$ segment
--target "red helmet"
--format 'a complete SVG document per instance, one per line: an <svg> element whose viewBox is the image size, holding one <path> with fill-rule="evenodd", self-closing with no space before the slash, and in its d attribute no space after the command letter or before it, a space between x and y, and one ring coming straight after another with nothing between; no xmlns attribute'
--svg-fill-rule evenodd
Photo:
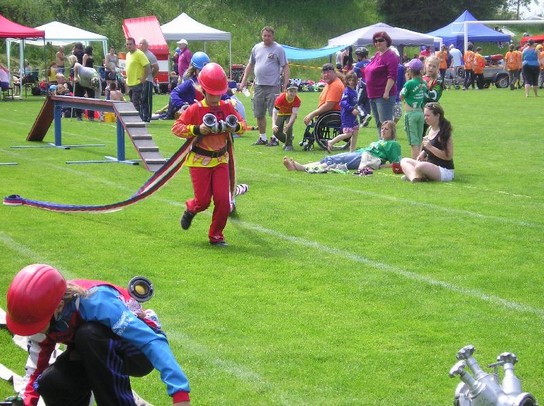
<svg viewBox="0 0 544 406"><path fill-rule="evenodd" d="M202 69L198 77L198 81L199 83L206 93L213 95L222 95L227 92L228 87L228 83L226 75L223 69L219 64L215 63L207 63Z"/></svg>
<svg viewBox="0 0 544 406"><path fill-rule="evenodd" d="M55 311L66 291L66 282L60 272L49 265L41 264L32 264L19 271L8 288L7 297L7 310L6 319L8 328L12 333L24 336L32 335L42 331L48 326Z"/></svg>

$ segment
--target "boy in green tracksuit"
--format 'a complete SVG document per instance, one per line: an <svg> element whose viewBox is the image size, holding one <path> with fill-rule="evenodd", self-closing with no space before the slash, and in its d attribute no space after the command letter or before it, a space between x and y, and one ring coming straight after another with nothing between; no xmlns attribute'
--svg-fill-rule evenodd
<svg viewBox="0 0 544 406"><path fill-rule="evenodd" d="M428 90L426 82L421 78L421 72L423 69L423 62L418 59L412 59L407 65L407 76L409 79L404 85L400 93L401 100L405 102L405 114L404 125L408 138L411 149L411 155L414 160L420 154L423 135L424 122L423 109L425 101L427 96Z"/></svg>

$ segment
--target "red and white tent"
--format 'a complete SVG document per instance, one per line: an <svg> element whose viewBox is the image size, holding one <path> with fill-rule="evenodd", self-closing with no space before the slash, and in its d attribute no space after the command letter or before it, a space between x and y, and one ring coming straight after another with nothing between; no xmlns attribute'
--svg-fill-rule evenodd
<svg viewBox="0 0 544 406"><path fill-rule="evenodd" d="M46 35L44 31L21 25L10 20L1 15L0 16L0 38L11 38L15 39L36 38L42 38Z"/></svg>
<svg viewBox="0 0 544 406"><path fill-rule="evenodd" d="M0 16L0 38L3 38L7 40L12 39L20 39L22 40L19 46L19 57L21 70L24 65L24 39L30 39L45 38L45 31L21 25L10 20L1 15ZM7 66L11 74L10 57L10 42L7 41L6 49L7 51Z"/></svg>

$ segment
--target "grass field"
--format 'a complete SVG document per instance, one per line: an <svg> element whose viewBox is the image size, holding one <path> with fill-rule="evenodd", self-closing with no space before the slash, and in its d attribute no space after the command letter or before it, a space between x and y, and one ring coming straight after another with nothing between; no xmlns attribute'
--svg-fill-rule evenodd
<svg viewBox="0 0 544 406"><path fill-rule="evenodd" d="M134 275L145 275L154 281L156 296L148 305L158 312L175 352L191 382L193 405L450 405L459 380L447 377L459 348L472 343L482 368L504 351L515 352L520 360L515 369L525 389L544 402L544 304L542 285L544 232L543 129L544 96L525 98L522 91L491 89L482 91L445 91L441 101L454 127L456 178L453 183L406 183L387 169L368 177L336 174L313 175L287 172L282 164L283 150L252 145L258 134L252 131L235 141L238 183L248 183L250 191L237 199L239 218L230 221L224 233L230 245L226 250L210 247L207 241L210 211L197 215L190 230L182 231L178 220L192 191L187 170L183 169L168 185L147 200L112 214L59 214L26 207L0 207L0 307L5 308L6 289L14 274L28 263L43 262L58 267L67 277L106 279L124 286ZM142 167L119 164L67 165L66 161L98 159L116 152L115 125L63 119L63 142L70 144L105 143L105 147L63 149L45 148L16 149L11 147L31 144L24 140L44 100L30 97L24 101L0 102L0 162L18 162L17 166L0 166L0 195L19 194L27 198L73 204L105 204L127 199L151 176ZM157 373L132 381L136 391L157 406L171 403ZM170 156L181 144L170 132L171 121L151 122L150 129L164 156ZM26 355L11 343L8 331L1 330L2 363L22 374ZM304 152L298 148L290 155L303 163L322 158L323 151ZM303 93L302 117L317 104L317 93ZM360 146L376 140L376 128L368 128L359 135ZM403 128L398 129L404 154L410 152ZM1 397L13 394L8 384L0 383ZM300 117L295 130L297 142L302 138L303 126ZM166 95L155 98L155 107L167 103ZM137 157L128 141L127 158ZM249 100L240 95L250 114ZM45 141L54 141L51 129Z"/></svg>

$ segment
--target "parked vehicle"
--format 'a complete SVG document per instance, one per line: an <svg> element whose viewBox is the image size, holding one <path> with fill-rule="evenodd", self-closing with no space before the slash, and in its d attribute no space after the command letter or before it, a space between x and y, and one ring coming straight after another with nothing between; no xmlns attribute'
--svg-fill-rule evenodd
<svg viewBox="0 0 544 406"><path fill-rule="evenodd" d="M502 54L498 54L496 55L486 56L486 66L484 69L484 87L487 88L493 83L498 88L509 88L509 77L508 73L505 68L504 63L504 58Z"/></svg>

